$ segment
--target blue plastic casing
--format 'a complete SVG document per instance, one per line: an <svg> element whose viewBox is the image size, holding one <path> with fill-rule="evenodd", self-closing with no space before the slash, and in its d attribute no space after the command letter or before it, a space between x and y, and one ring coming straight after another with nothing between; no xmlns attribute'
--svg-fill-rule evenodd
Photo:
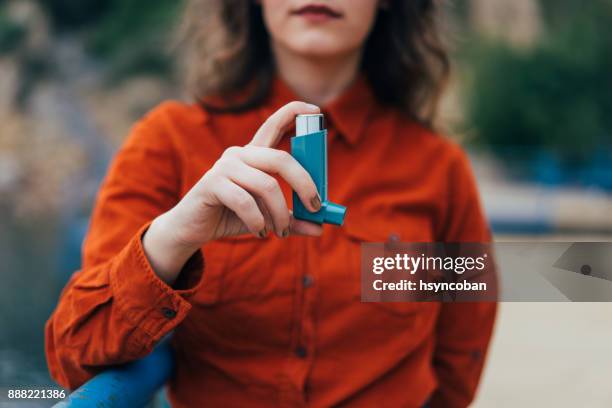
<svg viewBox="0 0 612 408"><path fill-rule="evenodd" d="M172 375L174 368L174 357L169 341L164 341L147 356L139 360L125 365L107 369L90 380L72 393L64 400L55 405L54 408L108 407L119 408L138 408L147 406L157 391Z"/></svg>
<svg viewBox="0 0 612 408"><path fill-rule="evenodd" d="M318 212L314 213L307 210L295 192L293 192L293 214L295 218L308 221L319 224L327 223L337 225L342 225L345 217L346 207L328 201L327 180L327 130L322 130L317 132L291 138L291 154L304 168L311 176L316 186L321 198L321 208Z"/></svg>

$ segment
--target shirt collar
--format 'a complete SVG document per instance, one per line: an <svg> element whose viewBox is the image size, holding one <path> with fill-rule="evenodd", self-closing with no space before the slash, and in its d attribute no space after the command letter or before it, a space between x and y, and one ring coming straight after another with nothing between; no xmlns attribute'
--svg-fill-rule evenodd
<svg viewBox="0 0 612 408"><path fill-rule="evenodd" d="M327 129L335 129L340 136L351 145L357 144L363 135L370 116L376 104L375 98L369 85L364 77L360 75L355 80L339 97L321 108L325 116ZM291 101L300 99L281 78L276 77L273 81L269 98L264 107L264 114L266 118L283 105Z"/></svg>

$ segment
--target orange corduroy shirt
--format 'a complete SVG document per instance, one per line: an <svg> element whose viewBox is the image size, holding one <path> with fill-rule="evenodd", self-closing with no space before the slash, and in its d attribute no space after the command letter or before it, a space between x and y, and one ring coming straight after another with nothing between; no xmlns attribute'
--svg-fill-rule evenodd
<svg viewBox="0 0 612 408"><path fill-rule="evenodd" d="M174 206L229 146L247 144L263 121L280 106L296 98L284 83L277 79L267 101L261 107L239 114L207 112L199 106L167 101L138 122L115 158L101 187L84 247L82 269L73 275L46 327L46 351L50 373L61 385L74 389L108 366L142 358L165 336L172 332L177 369L169 385L169 398L175 407L253 407L290 406L327 407L339 404L360 407L421 407L428 400L431 407L464 407L474 398L491 334L497 306L493 303L360 303L360 242L398 240L406 242L485 242L491 238L467 158L457 145L413 122L396 110L377 103L366 81L361 77L340 97L324 109L328 131L330 200L348 206L344 227L325 226L322 237L258 238L246 235L208 243L187 263L174 287L167 286L154 273L142 250L141 237L151 220ZM288 150L290 141L285 137L277 148ZM290 204L290 188L282 182L283 191Z"/></svg>

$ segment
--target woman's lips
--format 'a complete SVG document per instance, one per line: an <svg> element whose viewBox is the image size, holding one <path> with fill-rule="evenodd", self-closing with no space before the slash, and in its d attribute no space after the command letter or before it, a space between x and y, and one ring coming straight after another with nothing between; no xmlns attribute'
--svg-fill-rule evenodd
<svg viewBox="0 0 612 408"><path fill-rule="evenodd" d="M339 12L325 5L321 4L312 4L303 7L292 12L292 15L294 15L302 17L313 23L318 23L325 22L330 20L342 18L342 13Z"/></svg>

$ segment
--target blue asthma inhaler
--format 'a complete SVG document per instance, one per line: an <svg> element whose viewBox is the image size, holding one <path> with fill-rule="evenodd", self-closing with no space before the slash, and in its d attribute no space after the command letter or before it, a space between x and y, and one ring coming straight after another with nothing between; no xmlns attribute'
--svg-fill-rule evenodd
<svg viewBox="0 0 612 408"><path fill-rule="evenodd" d="M315 213L308 211L294 191L293 194L293 214L295 218L319 224L327 223L342 226L347 209L344 206L328 201L327 168L327 131L324 127L324 118L322 114L296 115L296 136L291 138L291 154L304 168L311 176L316 186L321 199L321 209Z"/></svg>

